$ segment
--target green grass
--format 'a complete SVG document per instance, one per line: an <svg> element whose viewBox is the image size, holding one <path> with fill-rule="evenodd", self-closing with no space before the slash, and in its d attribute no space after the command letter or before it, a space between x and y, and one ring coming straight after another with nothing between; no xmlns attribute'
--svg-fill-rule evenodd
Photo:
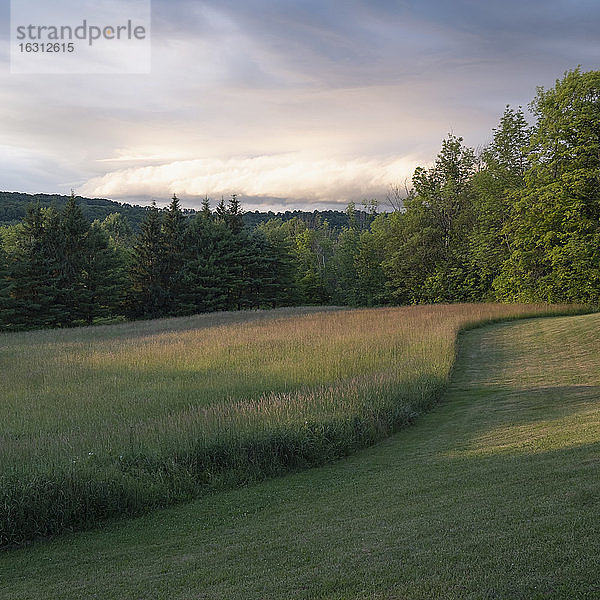
<svg viewBox="0 0 600 600"><path fill-rule="evenodd" d="M2 335L0 355L3 370L0 436L0 545L6 546L64 531L89 527L107 518L131 515L197 497L211 489L233 486L324 463L374 443L407 424L433 404L446 385L454 361L456 332L486 320L560 311L563 307L486 304L412 307L346 311L268 311L239 314L229 313L105 327Z"/></svg>
<svg viewBox="0 0 600 600"><path fill-rule="evenodd" d="M193 503L151 513L145 517L106 525L100 530L75 534L0 555L0 598L7 600L60 599L244 599L528 599L594 599L600 597L600 520L600 353L600 314L499 324L461 334L460 353L449 390L442 403L405 430L371 448L327 466L207 496Z"/></svg>
<svg viewBox="0 0 600 600"><path fill-rule="evenodd" d="M589 315L496 325L461 335L461 351L450 389L442 404L420 419L416 425L355 456L321 468L206 497L202 500L89 532L11 552L0 557L0 598L25 600L38 598L201 599L323 598L332 599L570 599L599 597L600 510L600 355L600 315Z"/></svg>

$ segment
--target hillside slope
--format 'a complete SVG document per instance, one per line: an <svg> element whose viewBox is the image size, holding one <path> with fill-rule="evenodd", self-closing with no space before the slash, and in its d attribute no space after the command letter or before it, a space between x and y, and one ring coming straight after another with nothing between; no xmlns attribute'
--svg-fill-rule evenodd
<svg viewBox="0 0 600 600"><path fill-rule="evenodd" d="M200 501L94 531L4 554L0 559L0 599L64 598L227 599L281 598L366 599L598 598L600 594L600 575L596 566L600 550L600 483L598 473L600 457L600 314L500 324L462 334L460 355L446 400L411 428L362 453L332 465L205 498Z"/></svg>

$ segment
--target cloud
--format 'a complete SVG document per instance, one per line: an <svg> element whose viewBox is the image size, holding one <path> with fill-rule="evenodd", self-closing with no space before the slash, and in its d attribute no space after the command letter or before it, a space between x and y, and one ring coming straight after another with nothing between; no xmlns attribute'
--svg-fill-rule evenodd
<svg viewBox="0 0 600 600"><path fill-rule="evenodd" d="M385 188L390 179L400 180L411 173L414 165L431 162L448 130L463 136L469 146L484 144L507 103L524 105L534 97L536 85L552 86L564 71L581 63L584 69L597 68L600 39L596 31L600 13L598 0L454 0L330 0L152 0L153 74L132 76L11 76L7 67L0 75L0 151L3 146L3 186L26 191L66 192L72 185L90 194L126 198L170 195L170 191L202 195L234 192L319 201L328 198L345 200ZM0 55L6 63L6 47L0 34Z"/></svg>
<svg viewBox="0 0 600 600"><path fill-rule="evenodd" d="M409 157L391 159L359 158L344 161L336 159L317 159L295 154L223 160L206 159L174 162L158 166L138 167L114 171L89 181L76 191L82 195L119 198L130 195L168 198L173 192L183 196L203 196L216 197L233 193L249 197L275 197L317 202L346 203L351 200L357 201L384 194L391 184L402 183L405 178L410 178L417 164L415 160Z"/></svg>

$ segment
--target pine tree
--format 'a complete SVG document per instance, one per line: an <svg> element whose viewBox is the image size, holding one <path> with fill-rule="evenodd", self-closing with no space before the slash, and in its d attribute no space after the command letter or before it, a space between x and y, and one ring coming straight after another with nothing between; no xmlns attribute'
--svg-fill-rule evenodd
<svg viewBox="0 0 600 600"><path fill-rule="evenodd" d="M162 229L162 216L154 202L149 209L146 217L142 224L134 250L134 255L130 273L131 286L128 301L130 315L135 317L154 318L165 316L168 304L168 273L165 267L165 244Z"/></svg>
<svg viewBox="0 0 600 600"><path fill-rule="evenodd" d="M284 222L279 219L272 219L261 225L256 230L264 235L268 244L265 259L265 267L272 276L272 281L266 283L266 293L272 306L291 306L299 304L299 291L296 284L295 241L295 220Z"/></svg>
<svg viewBox="0 0 600 600"><path fill-rule="evenodd" d="M227 310L229 306L229 284L228 261L230 251L231 233L222 220L209 219L204 213L198 213L187 225L185 235L185 259L182 270L181 277L182 286L181 307L182 313L190 314L220 310Z"/></svg>
<svg viewBox="0 0 600 600"><path fill-rule="evenodd" d="M230 230L236 235L240 234L244 228L243 215L243 211L241 207L241 204L238 199L237 194L232 194L225 215L225 221Z"/></svg>
<svg viewBox="0 0 600 600"><path fill-rule="evenodd" d="M201 213L205 218L209 219L213 217L210 207L210 200L207 195L202 201L201 206Z"/></svg>
<svg viewBox="0 0 600 600"><path fill-rule="evenodd" d="M14 285L9 276L9 269L8 256L3 247L1 236L0 238L0 331L10 329L14 327L14 322L15 312L14 301L11 295Z"/></svg>
<svg viewBox="0 0 600 600"><path fill-rule="evenodd" d="M180 203L175 193L171 202L163 217L162 229L164 248L164 253L163 257L165 273L165 293L166 313L172 315L180 314L181 310L180 306L182 290L181 274L184 257L184 246L185 218L179 204Z"/></svg>
<svg viewBox="0 0 600 600"><path fill-rule="evenodd" d="M70 323L68 308L60 303L60 299L63 295L57 285L61 274L60 260L62 253L60 245L60 225L58 212L53 208L43 209L40 204L28 206L20 229L17 234L14 255L9 266L9 277L13 283L11 294L14 300L14 313L13 323L15 327L25 329L39 327L55 326Z"/></svg>
<svg viewBox="0 0 600 600"><path fill-rule="evenodd" d="M215 218L225 223L227 219L227 208L223 197L221 197L221 199L215 210Z"/></svg>
<svg viewBox="0 0 600 600"><path fill-rule="evenodd" d="M87 309L83 308L90 304L91 298L83 280L83 265L87 252L87 234L91 224L86 220L73 192L63 209L59 214L59 260L56 284L58 291L57 303L65 307L67 322L86 320Z"/></svg>
<svg viewBox="0 0 600 600"><path fill-rule="evenodd" d="M82 279L86 292L85 301L79 308L82 319L91 325L96 319L108 319L120 315L124 312L123 303L125 299L126 287L126 264L107 234L99 223L95 221L88 232L86 242L86 250L82 263Z"/></svg>

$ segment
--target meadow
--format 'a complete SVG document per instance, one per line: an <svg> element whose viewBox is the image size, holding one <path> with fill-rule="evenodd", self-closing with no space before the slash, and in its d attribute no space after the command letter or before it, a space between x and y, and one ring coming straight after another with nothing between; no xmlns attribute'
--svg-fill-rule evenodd
<svg viewBox="0 0 600 600"><path fill-rule="evenodd" d="M527 316L578 311L564 306L479 304L423 306L361 310L327 310L305 309L227 313L98 327L6 334L0 337L2 384L0 439L0 545L6 547L69 530L86 528L108 518L137 515L148 510L191 499L210 491L228 488L325 463L377 442L409 423L434 404L446 388L455 361L457 332L484 323Z"/></svg>
<svg viewBox="0 0 600 600"><path fill-rule="evenodd" d="M111 522L87 532L79 532L0 555L0 599L23 600L101 598L105 600L238 600L507 600L593 600L600 596L600 538L598 473L600 432L600 314L582 316L524 320L475 329L459 335L459 352L450 383L441 401L413 425L366 450L320 467L207 495L193 502L152 512L138 518Z"/></svg>

